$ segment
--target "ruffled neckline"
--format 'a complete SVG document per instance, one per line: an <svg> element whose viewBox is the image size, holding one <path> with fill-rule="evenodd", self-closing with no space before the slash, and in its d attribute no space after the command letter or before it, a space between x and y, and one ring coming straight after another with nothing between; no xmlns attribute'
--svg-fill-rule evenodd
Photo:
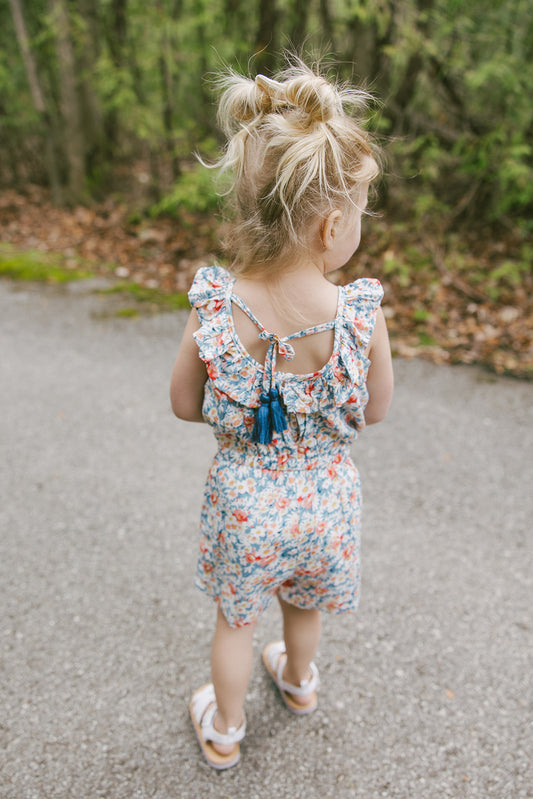
<svg viewBox="0 0 533 799"><path fill-rule="evenodd" d="M375 323L375 314L384 292L378 280L362 278L339 288L333 349L328 361L317 371L300 374L288 371L274 371L274 381L289 411L314 412L353 402L364 404L366 393L365 381L370 361L365 354ZM194 335L199 348L199 354L206 364L213 385L233 400L249 407L258 407L266 367L249 354L235 330L231 300L235 278L220 266L200 268L189 294L189 299L198 312L201 325Z"/></svg>

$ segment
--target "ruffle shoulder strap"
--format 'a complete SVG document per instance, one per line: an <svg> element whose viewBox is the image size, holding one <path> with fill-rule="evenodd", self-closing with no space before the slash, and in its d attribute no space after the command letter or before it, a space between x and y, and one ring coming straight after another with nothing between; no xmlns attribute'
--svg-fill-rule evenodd
<svg viewBox="0 0 533 799"><path fill-rule="evenodd" d="M232 279L230 274L222 267L216 265L200 268L196 274L188 294L189 302L197 310L201 323L219 313L224 304Z"/></svg>
<svg viewBox="0 0 533 799"><path fill-rule="evenodd" d="M337 402L345 402L353 389L366 391L365 386L369 363L366 353L375 326L377 311L383 297L383 288L377 279L361 278L344 287L344 300L339 341L339 350L338 367L336 371L337 381L335 391Z"/></svg>
<svg viewBox="0 0 533 799"><path fill-rule="evenodd" d="M377 311L384 294L383 287L378 279L361 278L344 287L345 299L342 322L344 343L351 344L355 337L358 345L363 351L367 348L374 329Z"/></svg>
<svg viewBox="0 0 533 799"><path fill-rule="evenodd" d="M188 295L190 303L197 311L201 327L193 334L199 349L199 354L202 360L207 363L212 362L224 355L232 346L232 338L228 323L228 305L231 301L231 289L233 280L230 274L220 266L201 267L197 272Z"/></svg>

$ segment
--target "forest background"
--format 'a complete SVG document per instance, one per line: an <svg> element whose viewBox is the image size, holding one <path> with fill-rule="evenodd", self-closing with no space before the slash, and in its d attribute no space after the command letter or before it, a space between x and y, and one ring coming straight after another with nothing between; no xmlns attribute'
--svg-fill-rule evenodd
<svg viewBox="0 0 533 799"><path fill-rule="evenodd" d="M179 305L197 267L223 255L220 242L227 222L220 218L221 203L211 174L192 157L194 150L209 158L221 143L215 121L216 104L208 78L226 65L245 73L273 75L280 66L284 47L327 56L324 63L332 73L370 89L376 99L367 123L386 149L386 168L359 252L343 271L342 281L366 274L380 278L386 289L385 305L394 351L403 355L423 354L443 362L478 362L502 372L524 377L533 376L533 4L525 0L198 0L1 0L0 19L0 272L12 276L57 280L93 272L119 280L118 289L161 306ZM137 312L124 306L123 315Z"/></svg>

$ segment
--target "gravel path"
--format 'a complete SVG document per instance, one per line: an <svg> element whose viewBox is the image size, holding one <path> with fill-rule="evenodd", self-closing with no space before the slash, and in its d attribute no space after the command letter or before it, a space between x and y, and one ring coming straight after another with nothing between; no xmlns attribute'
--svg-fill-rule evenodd
<svg viewBox="0 0 533 799"><path fill-rule="evenodd" d="M324 618L324 634L317 660L322 680L319 710L307 720L289 716L259 663L262 644L278 634L279 612L272 607L257 630L256 662L247 704L249 730L239 767L217 775L204 764L188 716L189 695L207 678L213 607L192 585L202 487L214 446L209 429L174 420L167 404L169 377L185 315L181 313L121 319L114 316L114 300L91 293L86 283L61 290L0 282L0 599L0 798L9 799L370 799L387 796L402 799L520 799L533 796L532 653L533 384L497 378L474 368L437 367L420 361L395 361L396 395L387 421L365 432L354 449L365 492L363 597L357 616Z"/></svg>

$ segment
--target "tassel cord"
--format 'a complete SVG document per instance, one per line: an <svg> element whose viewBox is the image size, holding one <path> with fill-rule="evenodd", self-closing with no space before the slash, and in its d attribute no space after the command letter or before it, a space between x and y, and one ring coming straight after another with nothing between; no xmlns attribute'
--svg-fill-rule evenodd
<svg viewBox="0 0 533 799"><path fill-rule="evenodd" d="M286 416L282 406L278 388L275 385L275 370L277 341L272 341L267 353L265 363L263 389L260 398L260 404L256 412L255 422L252 434L252 440L257 443L268 444L272 442L272 432L281 433L288 428Z"/></svg>
<svg viewBox="0 0 533 799"><path fill-rule="evenodd" d="M260 405L257 410L254 427L252 434L252 440L257 443L266 444L270 443L272 438L272 424L270 410L270 397L269 393L262 392L260 399Z"/></svg>

